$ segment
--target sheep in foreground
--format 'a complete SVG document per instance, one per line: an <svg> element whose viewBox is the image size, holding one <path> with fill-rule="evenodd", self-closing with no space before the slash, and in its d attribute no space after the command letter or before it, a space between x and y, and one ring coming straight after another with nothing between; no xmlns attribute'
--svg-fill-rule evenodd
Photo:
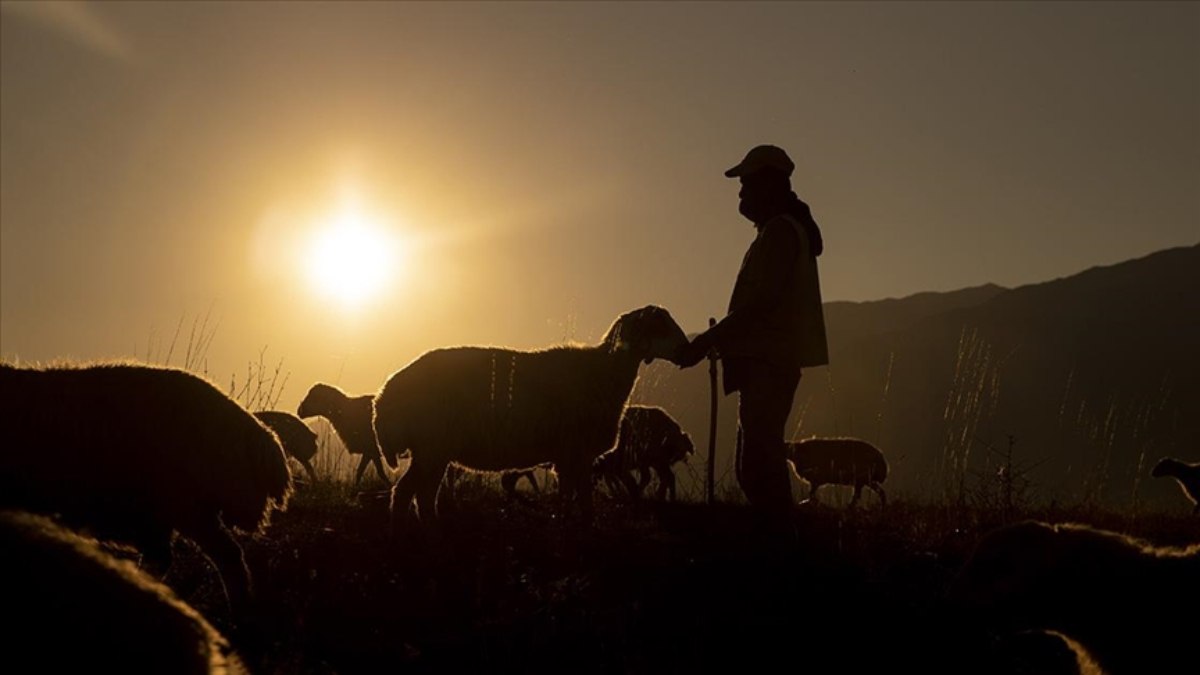
<svg viewBox="0 0 1200 675"><path fill-rule="evenodd" d="M855 490L849 506L854 506L860 499L863 487L869 487L879 495L882 505L886 505L886 495L882 486L888 474L888 465L880 450L868 442L853 438L813 438L801 441L788 442L786 450L787 459L791 464L796 475L810 484L810 501L817 503L817 490L823 485L830 484L853 486Z"/></svg>
<svg viewBox="0 0 1200 675"><path fill-rule="evenodd" d="M317 451L317 435L299 418L289 413L280 411L261 411L254 414L259 420L276 433L286 454L295 459L303 466L312 482L317 480L317 476L311 462Z"/></svg>
<svg viewBox="0 0 1200 675"><path fill-rule="evenodd" d="M411 450L411 463L405 475L392 487L392 516L406 515L415 494L421 518L435 516L437 491L448 463L455 462L476 470L493 471L528 468L552 461L559 475L561 497L577 501L585 518L591 518L591 474L593 459L613 446L625 405L637 378L640 363L674 356L687 342L687 337L665 309L650 306L619 316L599 345L557 347L531 352L489 347L460 347L434 350L423 355L390 377L375 401L375 430L385 458L393 468L402 452Z"/></svg>
<svg viewBox="0 0 1200 675"><path fill-rule="evenodd" d="M135 567L130 561L118 560L101 549L97 542L64 529L47 518L20 512L1 512L0 517L0 550L4 550L4 575L0 579L4 601L0 606L0 618L5 627L6 659L11 665L25 662L44 672L87 672L116 668L119 672L218 675L247 672L226 641L199 613L176 597L172 591Z"/></svg>
<svg viewBox="0 0 1200 675"><path fill-rule="evenodd" d="M207 381L182 370L123 363L97 365L35 369L0 365L0 409L6 438L0 454L0 507L60 515L69 526L86 528L99 537L134 544L148 561L165 569L171 560L171 540L175 532L194 541L217 569L232 607L237 611L251 598L251 579L241 549L229 528L262 533L273 509L284 510L292 490L292 479L277 437L244 408Z"/></svg>
<svg viewBox="0 0 1200 675"><path fill-rule="evenodd" d="M318 382L311 388L298 408L298 415L303 418L319 416L328 420L351 455L360 455L360 460L355 473L355 485L359 484L368 464L373 464L380 478L387 483L392 482L383 466L373 427L373 395L350 397L336 387Z"/></svg>
<svg viewBox="0 0 1200 675"><path fill-rule="evenodd" d="M598 478L603 478L615 493L622 489L635 499L639 498L651 479L651 469L657 475L659 482L656 494L657 499L676 499L676 481L671 466L686 459L695 452L691 438L664 409L652 406L630 405L626 410L622 419L616 448L596 458L595 470ZM632 475L635 468L639 473L639 480L635 484Z"/></svg>
<svg viewBox="0 0 1200 675"><path fill-rule="evenodd" d="M1187 463L1171 458L1164 458L1158 462L1152 471L1152 477L1162 477L1167 476L1175 478L1188 498L1194 505L1193 514L1200 514L1200 463Z"/></svg>
<svg viewBox="0 0 1200 675"><path fill-rule="evenodd" d="M1194 662L1195 621L1189 618L1200 604L1200 544L1182 548L1155 547L1125 535L1074 524L1055 525L1030 521L995 530L984 537L954 582L950 597L962 608L975 611L1002 631L1038 630L1059 633L1078 645L1107 673L1176 673L1183 664Z"/></svg>

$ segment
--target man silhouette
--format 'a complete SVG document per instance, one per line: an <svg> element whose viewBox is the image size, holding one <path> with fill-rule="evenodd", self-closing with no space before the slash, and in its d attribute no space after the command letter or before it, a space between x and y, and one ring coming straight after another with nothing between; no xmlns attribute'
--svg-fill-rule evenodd
<svg viewBox="0 0 1200 675"><path fill-rule="evenodd" d="M680 353L677 362L684 369L698 363L714 348L722 361L725 393L739 392L739 421L741 448L740 486L751 504L774 515L787 514L792 504L789 477L785 459L784 430L803 368L829 363L816 260L823 250L822 237L807 205L792 192L790 178L795 166L784 150L772 145L760 145L750 150L741 163L725 172L725 176L741 178L739 212L754 224L758 234L743 259L725 318L697 337Z"/></svg>

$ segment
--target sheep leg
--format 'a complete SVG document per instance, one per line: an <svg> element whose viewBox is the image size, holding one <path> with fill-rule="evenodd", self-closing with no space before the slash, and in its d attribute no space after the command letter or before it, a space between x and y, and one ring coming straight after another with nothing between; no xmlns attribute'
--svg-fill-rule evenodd
<svg viewBox="0 0 1200 675"><path fill-rule="evenodd" d="M578 502L582 518L589 523L593 517L593 505L592 501L590 467L586 466L578 467L566 464L560 467L560 483L561 491L566 499L573 499ZM565 502L564 507L569 509L569 502Z"/></svg>
<svg viewBox="0 0 1200 675"><path fill-rule="evenodd" d="M861 497L863 487L863 483L856 483L853 496L849 504L849 508L853 508L857 503Z"/></svg>
<svg viewBox="0 0 1200 675"><path fill-rule="evenodd" d="M426 465L421 478L418 482L416 488L416 496L419 519L423 521L434 521L437 516L437 497L449 462L432 462Z"/></svg>
<svg viewBox="0 0 1200 675"><path fill-rule="evenodd" d="M649 477L639 469L630 468L627 470L617 473L617 477L624 487L626 496L627 494L632 501L642 497L642 492L650 481ZM637 481L634 480L634 471L637 471Z"/></svg>
<svg viewBox="0 0 1200 675"><path fill-rule="evenodd" d="M629 489L620 481L618 477L608 473L606 473L603 477L610 493L614 498L619 497L621 493Z"/></svg>
<svg viewBox="0 0 1200 675"><path fill-rule="evenodd" d="M603 483L608 494L611 498L616 499L620 498L623 487L615 475L604 468L598 468L593 475L594 484L598 486ZM561 475L558 478L558 492L560 496L563 489L561 481ZM549 489L549 478L547 478L547 489Z"/></svg>
<svg viewBox="0 0 1200 675"><path fill-rule="evenodd" d="M205 522L195 524L181 530L181 534L193 540L217 570L224 588L231 612L235 616L243 615L253 596L251 577L242 549L231 533L217 518Z"/></svg>
<svg viewBox="0 0 1200 675"><path fill-rule="evenodd" d="M386 484L391 484L391 479L386 472L380 456L375 456L372 461L377 473L382 481Z"/></svg>
<svg viewBox="0 0 1200 675"><path fill-rule="evenodd" d="M654 496L656 500L661 501L665 499L666 487L663 477L663 474L658 466L653 467L653 471L658 477L658 483L655 489ZM643 469L643 475L648 483L652 470L650 467Z"/></svg>
<svg viewBox="0 0 1200 675"><path fill-rule="evenodd" d="M641 480L635 482L633 478L632 470L619 473L618 476L622 483L626 492L632 500L640 500L645 486L649 481L648 473L640 473Z"/></svg>
<svg viewBox="0 0 1200 675"><path fill-rule="evenodd" d="M531 470L523 474L531 485L534 494L541 495L541 490L537 480L535 472Z"/></svg>
<svg viewBox="0 0 1200 675"><path fill-rule="evenodd" d="M517 500L519 497L517 486L523 473L514 471L503 471L500 476L500 482L503 490L507 498L511 500Z"/></svg>
<svg viewBox="0 0 1200 675"><path fill-rule="evenodd" d="M392 487L389 508L393 528L401 521L407 519L415 492L419 474L424 466L414 456L406 472Z"/></svg>
<svg viewBox="0 0 1200 675"><path fill-rule="evenodd" d="M357 486L359 485L366 468L371 460L365 454L361 458L355 473L354 485Z"/></svg>
<svg viewBox="0 0 1200 675"><path fill-rule="evenodd" d="M306 471L311 480L315 483L317 480L317 476L315 470L310 461L306 460L298 460L302 465Z"/></svg>
<svg viewBox="0 0 1200 675"><path fill-rule="evenodd" d="M881 485L877 482L873 482L868 485L877 493L879 497L881 502L881 508L886 507L887 502L886 495Z"/></svg>
<svg viewBox="0 0 1200 675"><path fill-rule="evenodd" d="M675 501L677 496L676 491L676 481L674 473L669 466L656 469L660 483L660 499L665 499L669 497L670 501Z"/></svg>

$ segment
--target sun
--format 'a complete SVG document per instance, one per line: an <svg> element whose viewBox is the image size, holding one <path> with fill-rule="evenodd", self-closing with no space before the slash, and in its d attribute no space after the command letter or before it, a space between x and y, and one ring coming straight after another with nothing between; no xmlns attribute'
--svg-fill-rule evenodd
<svg viewBox="0 0 1200 675"><path fill-rule="evenodd" d="M400 247L396 235L376 219L355 208L345 208L314 229L308 248L306 266L308 278L315 291L346 309L360 308L376 297L394 281L400 262Z"/></svg>

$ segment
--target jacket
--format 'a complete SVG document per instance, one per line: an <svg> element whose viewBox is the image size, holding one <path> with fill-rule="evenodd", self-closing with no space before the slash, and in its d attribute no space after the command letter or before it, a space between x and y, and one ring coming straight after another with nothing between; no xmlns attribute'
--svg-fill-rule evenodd
<svg viewBox="0 0 1200 675"><path fill-rule="evenodd" d="M715 346L725 364L728 378L729 362L749 358L762 360L776 367L797 371L801 368L825 365L829 360L816 257L812 253L805 227L792 215L780 214L757 227L758 233L745 255L737 277L726 317L712 329Z"/></svg>

